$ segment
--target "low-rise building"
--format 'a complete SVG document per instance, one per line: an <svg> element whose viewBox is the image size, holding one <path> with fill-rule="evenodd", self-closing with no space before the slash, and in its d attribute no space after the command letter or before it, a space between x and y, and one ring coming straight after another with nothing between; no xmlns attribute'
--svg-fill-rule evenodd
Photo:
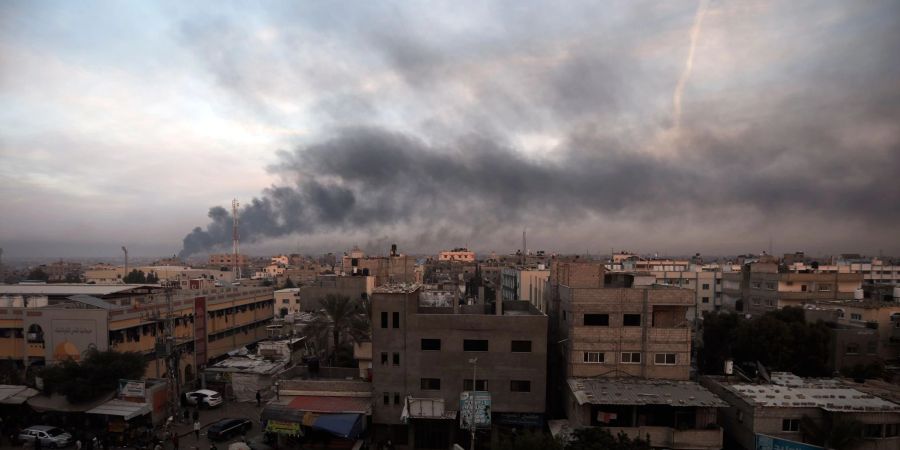
<svg viewBox="0 0 900 450"><path fill-rule="evenodd" d="M855 436L848 436L856 443L845 448L856 450L886 450L900 448L900 405L860 391L833 379L802 379L789 373L777 372L771 374L771 382L752 383L736 377L702 377L701 383L731 406L720 410L719 419L727 435L745 449L755 449L758 436L766 436L823 446L827 440L836 438L835 434L850 429L860 433Z"/></svg>
<svg viewBox="0 0 900 450"><path fill-rule="evenodd" d="M543 312L547 310L544 304L544 289L549 276L549 270L542 265L534 267L513 267L503 268L501 274L501 283L502 287L501 296L504 301L527 301Z"/></svg>
<svg viewBox="0 0 900 450"><path fill-rule="evenodd" d="M438 261L450 261L467 262L471 263L476 261L476 257L475 253L471 251L466 248L454 248L456 249L445 251L441 251L438 256Z"/></svg>

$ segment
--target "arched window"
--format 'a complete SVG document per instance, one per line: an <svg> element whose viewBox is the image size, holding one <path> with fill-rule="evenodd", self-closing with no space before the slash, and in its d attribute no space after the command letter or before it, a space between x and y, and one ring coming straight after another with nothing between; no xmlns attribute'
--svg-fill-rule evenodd
<svg viewBox="0 0 900 450"><path fill-rule="evenodd" d="M27 338L28 342L35 343L43 343L44 341L43 331L41 327L37 324L33 324L28 327Z"/></svg>

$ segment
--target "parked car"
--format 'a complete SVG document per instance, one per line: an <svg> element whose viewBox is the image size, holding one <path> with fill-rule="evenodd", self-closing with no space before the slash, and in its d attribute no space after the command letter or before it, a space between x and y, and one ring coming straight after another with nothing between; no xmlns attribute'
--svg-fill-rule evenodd
<svg viewBox="0 0 900 450"><path fill-rule="evenodd" d="M210 425L207 432L208 439L213 440L225 440L238 435L242 435L252 428L252 423L249 419L241 418L224 418Z"/></svg>
<svg viewBox="0 0 900 450"><path fill-rule="evenodd" d="M21 431L18 436L18 441L26 443L33 443L39 439L43 447L48 448L61 448L70 445L73 441L73 436L60 428L52 426L40 425L36 425L27 428Z"/></svg>
<svg viewBox="0 0 900 450"><path fill-rule="evenodd" d="M184 394L186 403L190 405L198 405L204 407L213 407L221 405L223 402L223 398L218 392L206 389L196 390L197 391L188 392Z"/></svg>

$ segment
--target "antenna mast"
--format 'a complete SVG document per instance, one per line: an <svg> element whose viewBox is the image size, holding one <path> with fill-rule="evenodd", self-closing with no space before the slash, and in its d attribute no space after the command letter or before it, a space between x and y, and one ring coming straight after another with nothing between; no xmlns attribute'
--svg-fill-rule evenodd
<svg viewBox="0 0 900 450"><path fill-rule="evenodd" d="M232 203L233 225L233 277L235 281L241 279L241 270L239 262L239 234L238 227L239 223L238 218L238 212L239 202L234 198Z"/></svg>

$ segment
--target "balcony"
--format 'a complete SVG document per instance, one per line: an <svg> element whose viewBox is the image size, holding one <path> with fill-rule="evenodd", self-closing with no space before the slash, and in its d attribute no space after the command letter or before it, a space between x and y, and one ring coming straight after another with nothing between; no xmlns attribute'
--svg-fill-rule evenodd
<svg viewBox="0 0 900 450"><path fill-rule="evenodd" d="M622 431L631 438L637 438L648 439L653 447L665 447L673 449L722 449L723 437L722 428L678 430L674 428L664 427L640 426L642 427L603 427L615 436Z"/></svg>

